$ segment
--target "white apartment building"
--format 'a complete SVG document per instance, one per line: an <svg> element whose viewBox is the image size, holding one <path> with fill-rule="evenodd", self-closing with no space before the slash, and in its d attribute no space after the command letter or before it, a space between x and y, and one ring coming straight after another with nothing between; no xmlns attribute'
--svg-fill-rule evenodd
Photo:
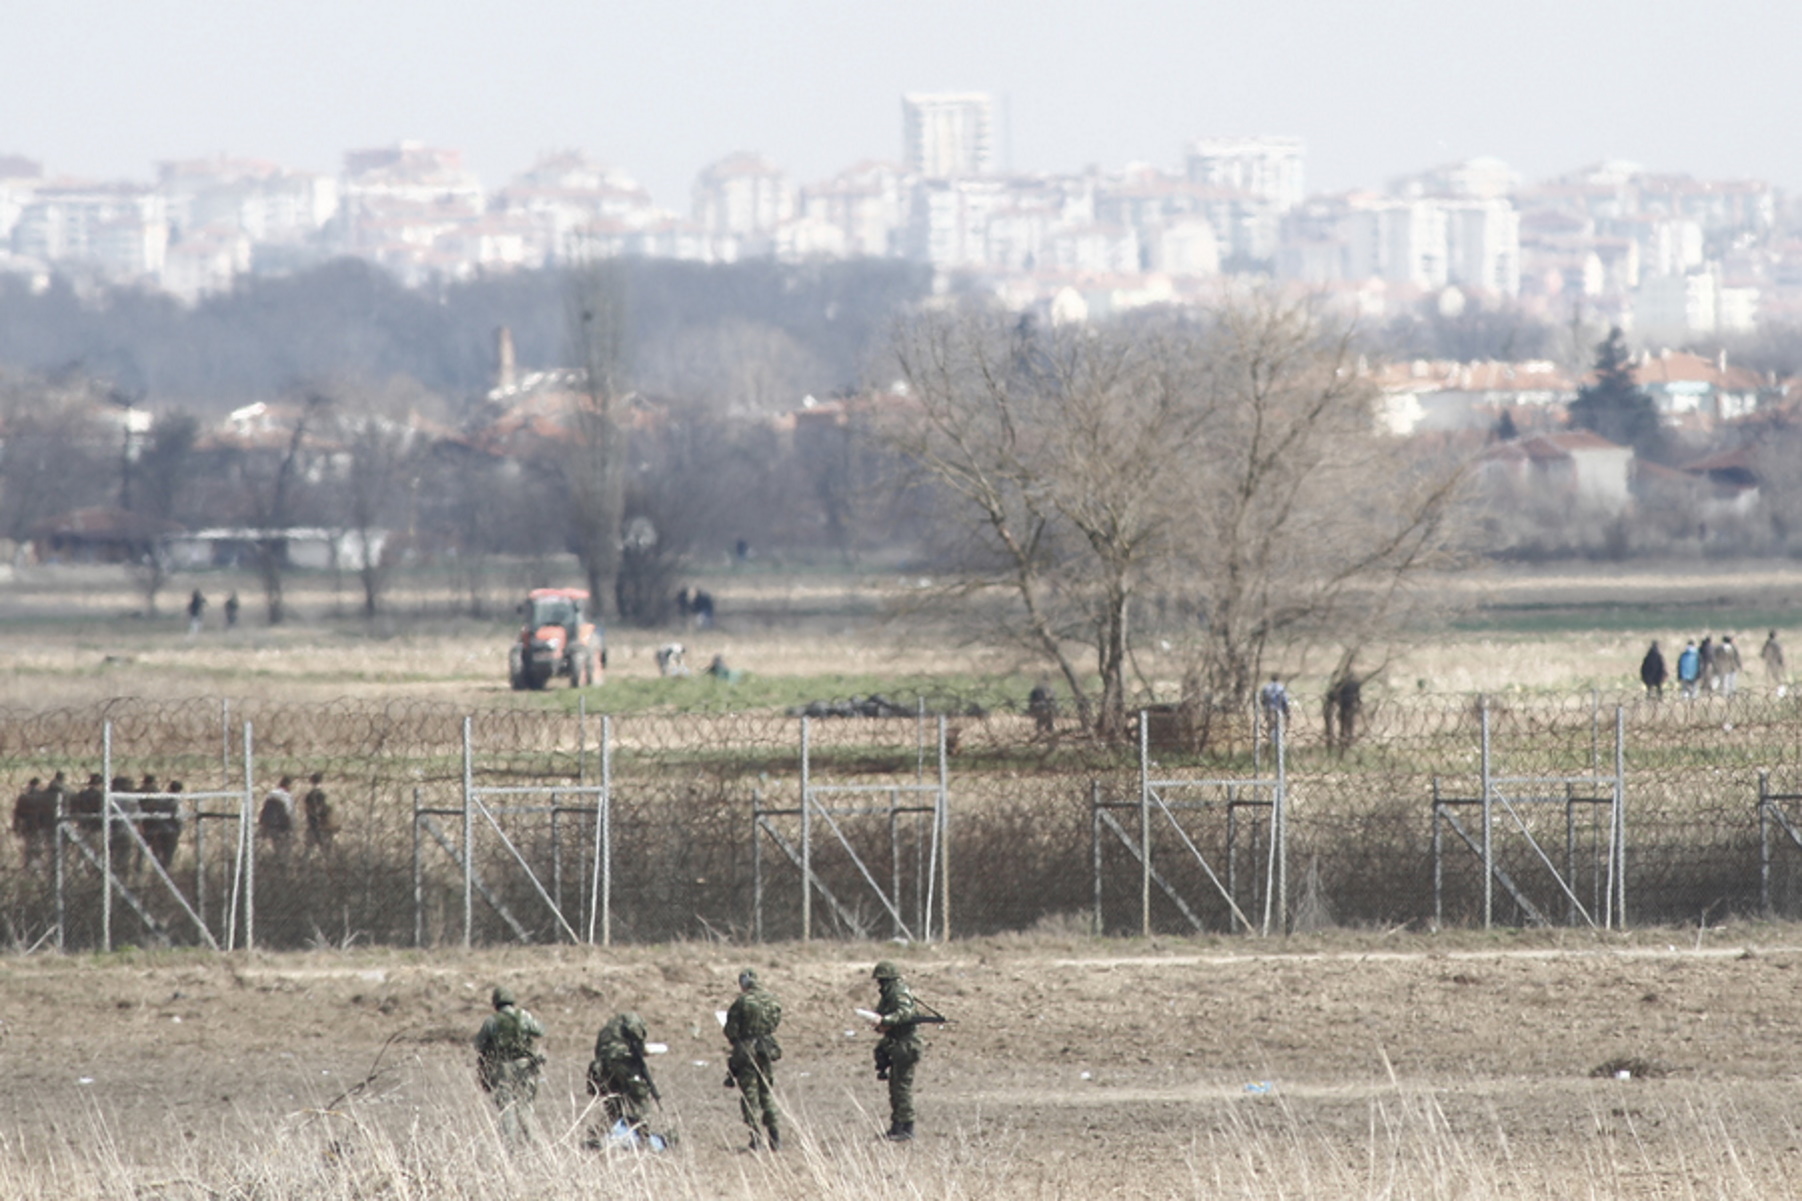
<svg viewBox="0 0 1802 1201"><path fill-rule="evenodd" d="M1444 201L1447 240L1446 273L1448 282L1499 296L1515 296L1519 293L1521 260L1519 214L1504 199Z"/></svg>
<svg viewBox="0 0 1802 1201"><path fill-rule="evenodd" d="M1715 334L1718 327L1718 280L1712 271L1703 270L1685 274L1669 275L1646 275L1633 296L1633 324L1635 337L1643 343L1680 343L1692 337Z"/></svg>
<svg viewBox="0 0 1802 1201"><path fill-rule="evenodd" d="M1344 245L1344 277L1355 282L1373 278L1408 285L1424 290L1438 290L1448 283L1448 245L1446 212L1439 204L1426 200L1410 201L1370 196L1355 197L1338 224L1339 241Z"/></svg>
<svg viewBox="0 0 1802 1201"><path fill-rule="evenodd" d="M170 224L178 231L221 225L243 231L253 242L290 244L314 237L336 213L339 201L338 181L328 176L288 170L272 162L219 156L211 159L168 161L159 164L157 189L165 199Z"/></svg>
<svg viewBox="0 0 1802 1201"><path fill-rule="evenodd" d="M13 228L36 189L43 182L41 165L33 161L19 156L0 155L0 247L8 244Z"/></svg>
<svg viewBox="0 0 1802 1201"><path fill-rule="evenodd" d="M988 175L994 170L993 100L987 93L968 92L964 93L910 93L903 96L903 160L908 171L919 176L937 179Z"/></svg>
<svg viewBox="0 0 1802 1201"><path fill-rule="evenodd" d="M1272 203L1280 214L1298 206L1305 197L1304 148L1301 139L1285 137L1216 137L1196 139L1188 148L1186 168L1189 181L1219 188L1230 188Z"/></svg>
<svg viewBox="0 0 1802 1201"><path fill-rule="evenodd" d="M163 198L148 186L113 183L105 184L63 184L40 186L21 210L13 230L14 252L53 263L77 263L94 267L113 280L130 281L157 275L162 269L169 238L169 227Z"/></svg>
<svg viewBox="0 0 1802 1201"><path fill-rule="evenodd" d="M899 166L890 162L863 162L822 183L801 189L800 212L807 219L827 222L841 230L845 254L854 257L884 257L898 252L901 233L908 218L910 181Z"/></svg>
<svg viewBox="0 0 1802 1201"><path fill-rule="evenodd" d="M764 157L751 153L736 153L702 168L693 187L693 219L704 231L716 235L727 235L764 244L756 249L767 249L767 241L779 225L796 216L796 190L784 171Z"/></svg>
<svg viewBox="0 0 1802 1201"><path fill-rule="evenodd" d="M1491 157L1477 157L1437 167L1394 181L1389 188L1394 195L1407 198L1432 197L1486 199L1501 199L1509 196L1520 184L1519 176L1502 160Z"/></svg>
<svg viewBox="0 0 1802 1201"><path fill-rule="evenodd" d="M991 217L1008 206L1004 183L995 179L924 179L913 190L904 243L906 257L943 269L978 268L989 265L988 228Z"/></svg>
<svg viewBox="0 0 1802 1201"><path fill-rule="evenodd" d="M523 253L527 262L540 263L564 257L572 252L572 238L595 222L616 222L626 226L657 223L673 216L656 208L648 191L629 175L600 164L577 151L547 155L503 188L494 201L495 212L526 222L534 231Z"/></svg>

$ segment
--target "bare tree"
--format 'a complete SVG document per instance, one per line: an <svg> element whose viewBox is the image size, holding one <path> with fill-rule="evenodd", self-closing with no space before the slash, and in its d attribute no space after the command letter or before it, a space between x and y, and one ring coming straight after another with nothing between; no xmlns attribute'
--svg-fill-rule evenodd
<svg viewBox="0 0 1802 1201"><path fill-rule="evenodd" d="M1375 430L1373 388L1355 372L1346 331L1325 329L1308 308L1256 297L1196 322L1161 320L1042 331L989 313L929 314L902 327L895 348L914 406L890 422L890 437L977 523L958 591L966 597L1002 591L1014 599L1005 616L1013 635L1058 670L1085 718L1106 738L1125 731L1129 677L1144 613L1154 599L1176 600L1175 623L1156 631L1185 657L1184 700L1195 705L1242 704L1275 645L1298 653L1312 643L1359 646L1414 601L1416 580L1449 562L1464 474L1456 464L1411 463ZM1092 677L1072 655L1079 646L1095 654Z"/></svg>
<svg viewBox="0 0 1802 1201"><path fill-rule="evenodd" d="M280 448L274 456L250 455L242 466L248 506L258 533L254 548L256 565L265 596L268 624L279 625L285 618L283 586L287 562L287 531L293 521L305 479L304 451L313 427L330 411L330 398L313 391L305 396Z"/></svg>
<svg viewBox="0 0 1802 1201"><path fill-rule="evenodd" d="M1184 450L1196 441L1205 415L1184 375L1193 368L1182 343L1119 326L1043 332L994 314L971 312L957 315L929 314L900 329L896 357L918 410L890 428L900 447L981 522L960 590L967 596L1004 589L1018 602L1012 630L1029 648L1056 667L1082 714L1103 736L1117 736L1125 730L1130 604L1170 560L1182 496L1190 487ZM1092 648L1100 684L1095 693L1073 654L1078 645Z"/></svg>
<svg viewBox="0 0 1802 1201"><path fill-rule="evenodd" d="M613 260L595 260L572 267L569 274L569 335L573 357L577 360L580 392L572 399L569 434L558 447L568 494L572 537L596 613L615 613L625 504L625 436L621 418L629 401L626 385L628 322L624 274Z"/></svg>
<svg viewBox="0 0 1802 1201"><path fill-rule="evenodd" d="M364 596L364 616L375 618L397 552L393 527L412 477L414 441L411 426L370 411L356 416L339 415L340 434L349 454L344 496L349 530L357 537L358 573Z"/></svg>
<svg viewBox="0 0 1802 1201"><path fill-rule="evenodd" d="M1199 342L1208 417L1204 437L1190 449L1192 473L1203 484L1185 542L1185 571L1203 627L1185 682L1185 701L1237 706L1249 699L1274 647L1300 652L1309 645L1338 644L1352 653L1427 602L1418 584L1454 563L1463 538L1469 476L1463 461L1416 454L1377 430L1374 387L1357 369L1348 329L1325 324L1305 305L1257 297L1217 310Z"/></svg>

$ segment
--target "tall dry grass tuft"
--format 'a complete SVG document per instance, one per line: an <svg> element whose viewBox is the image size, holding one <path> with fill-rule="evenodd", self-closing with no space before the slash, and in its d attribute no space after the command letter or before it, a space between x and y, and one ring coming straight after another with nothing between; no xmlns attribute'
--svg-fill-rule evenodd
<svg viewBox="0 0 1802 1201"><path fill-rule="evenodd" d="M736 1151L740 1131L730 1123L691 1133L667 1154L582 1149L586 1119L576 1098L541 1097L539 1138L528 1147L509 1147L467 1081L428 1071L384 1094L343 1103L336 1109L302 1108L265 1127L240 1113L199 1139L181 1139L168 1130L124 1129L101 1100L87 1113L33 1132L0 1131L0 1196L82 1200L125 1197L154 1201L273 1198L342 1201L468 1198L562 1201L597 1196L687 1198L1031 1198L1071 1196L1444 1199L1615 1197L1760 1198L1797 1195L1796 1127L1751 1121L1729 1098L1696 1091L1596 1094L1582 1119L1556 1127L1498 1096L1488 1121L1453 1118L1440 1100L1450 1089L1396 1081L1353 1104L1277 1088L1266 1097L1197 1100L1175 1121L1136 1126L1101 1112L1080 1146L1037 1136L1029 1125L974 1121L901 1148L873 1139L874 1117L849 1105L831 1112L792 1112L788 1145L777 1155Z"/></svg>

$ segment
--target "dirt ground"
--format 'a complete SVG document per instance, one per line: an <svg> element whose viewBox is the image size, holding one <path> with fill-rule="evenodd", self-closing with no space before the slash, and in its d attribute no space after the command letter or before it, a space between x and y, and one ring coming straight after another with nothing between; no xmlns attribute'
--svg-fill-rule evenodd
<svg viewBox="0 0 1802 1201"><path fill-rule="evenodd" d="M1802 1179L1796 1093L1802 1070L1802 929L1745 927L1608 936L1335 934L1268 943L1240 940L1109 942L1047 935L904 949L836 944L416 952L359 951L220 958L201 954L11 959L0 972L8 1087L0 1093L0 1150L32 1161L100 1137L152 1181L173 1147L241 1150L278 1137L332 1145L348 1122L401 1130L435 1122L480 1138L488 1123L467 1047L494 982L509 983L550 1030L538 1122L548 1142L575 1147L582 1124L582 1074L596 1028L615 1011L635 1008L671 1053L655 1061L689 1194L758 1194L732 1094L722 1089L723 1046L713 1014L730 1000L737 968L754 964L785 1004L779 1086L800 1154L870 1149L887 1113L868 1063L874 1038L851 1011L874 1000L868 965L880 954L899 958L917 992L956 1020L934 1032L918 1075L920 1141L882 1164L1006 1196L1185 1195L1192 1190L1256 1196L1259 1173L1302 1173L1272 1195L1343 1195L1389 1152L1440 1161L1430 1172L1471 1175L1489 1188L1401 1189L1395 1195L1793 1195ZM1750 1191L1722 1190L1714 1159L1737 1161ZM1632 1080L1591 1073L1617 1059L1640 1071Z"/></svg>

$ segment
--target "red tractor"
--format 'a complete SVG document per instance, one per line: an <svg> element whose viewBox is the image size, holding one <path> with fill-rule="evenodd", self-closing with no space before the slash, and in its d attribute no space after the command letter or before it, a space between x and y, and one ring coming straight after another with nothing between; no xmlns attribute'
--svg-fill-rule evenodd
<svg viewBox="0 0 1802 1201"><path fill-rule="evenodd" d="M593 685L605 670L606 655L602 630L584 618L583 607L590 597L585 589L533 589L519 608L526 620L509 652L510 686L515 690L542 690L554 676L569 678L572 688Z"/></svg>

